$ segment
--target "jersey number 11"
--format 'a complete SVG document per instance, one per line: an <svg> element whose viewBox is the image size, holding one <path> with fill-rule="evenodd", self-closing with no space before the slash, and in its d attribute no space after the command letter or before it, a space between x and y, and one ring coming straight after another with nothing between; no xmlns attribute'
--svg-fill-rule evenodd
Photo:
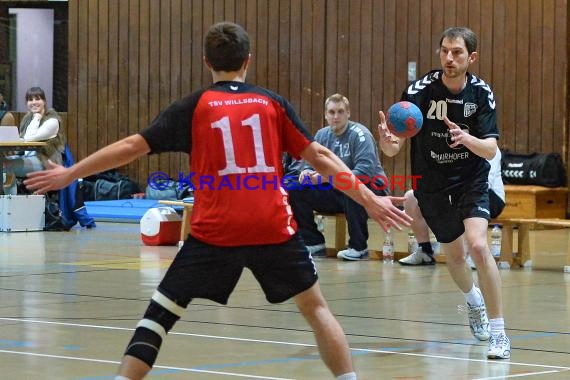
<svg viewBox="0 0 570 380"><path fill-rule="evenodd" d="M223 144L226 158L226 167L218 171L218 175L222 176L231 174L250 173L261 173L274 172L276 168L267 165L264 153L259 114L255 114L250 117L241 121L241 125L252 129L254 146L256 161L256 166L242 167L238 166L235 160L235 153L231 131L229 117L225 117L211 124L211 128L216 128L221 130L223 140Z"/></svg>

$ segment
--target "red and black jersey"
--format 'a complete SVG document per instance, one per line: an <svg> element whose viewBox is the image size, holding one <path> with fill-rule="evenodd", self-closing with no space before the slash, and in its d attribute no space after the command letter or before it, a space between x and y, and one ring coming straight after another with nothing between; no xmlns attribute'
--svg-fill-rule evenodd
<svg viewBox="0 0 570 380"><path fill-rule="evenodd" d="M411 138L411 165L413 174L422 176L417 185L417 190L430 193L446 190L457 189L473 180L473 175L480 175L487 181L489 166L488 160L473 153L463 145L453 148L449 129L443 120L445 116L475 137L482 139L490 137L499 138L496 115L494 94L488 84L474 75L467 73L466 87L458 94L452 94L442 82L442 70L434 70L409 85L402 95L401 100L406 100L415 104L421 109L424 119L422 128L418 134Z"/></svg>
<svg viewBox="0 0 570 380"><path fill-rule="evenodd" d="M281 96L264 88L240 82L219 82L170 105L141 133L151 148L151 154L171 151L190 153L190 171L184 174L184 178L190 178L193 184L195 202L191 219L191 232L194 237L207 243L220 246L237 246L281 243L289 239L297 230L286 193L280 182L283 174L282 153L287 152L296 158L314 140L289 103Z"/></svg>

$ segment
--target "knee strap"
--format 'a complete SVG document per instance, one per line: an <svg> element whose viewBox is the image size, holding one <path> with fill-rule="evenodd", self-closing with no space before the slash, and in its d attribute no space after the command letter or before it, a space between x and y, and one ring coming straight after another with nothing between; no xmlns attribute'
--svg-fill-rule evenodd
<svg viewBox="0 0 570 380"><path fill-rule="evenodd" d="M159 292L157 291L153 296L142 320L138 323L134 334L126 350L125 354L135 357L141 360L151 367L153 366L164 338L179 318L184 310L184 308L178 305Z"/></svg>
<svg viewBox="0 0 570 380"><path fill-rule="evenodd" d="M133 336L125 352L125 355L130 355L146 363L149 367L153 366L161 346L162 341L162 337L158 334L144 327L137 327Z"/></svg>

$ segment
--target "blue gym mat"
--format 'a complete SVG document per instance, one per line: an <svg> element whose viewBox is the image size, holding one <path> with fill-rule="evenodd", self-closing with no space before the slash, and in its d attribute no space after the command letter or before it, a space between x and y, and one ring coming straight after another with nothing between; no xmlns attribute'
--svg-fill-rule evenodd
<svg viewBox="0 0 570 380"><path fill-rule="evenodd" d="M165 207L166 205L161 205L158 200L142 199L123 199L121 200L95 201L86 201L85 204L89 215L93 217L97 221L125 222L132 223L138 223L148 209L161 206Z"/></svg>

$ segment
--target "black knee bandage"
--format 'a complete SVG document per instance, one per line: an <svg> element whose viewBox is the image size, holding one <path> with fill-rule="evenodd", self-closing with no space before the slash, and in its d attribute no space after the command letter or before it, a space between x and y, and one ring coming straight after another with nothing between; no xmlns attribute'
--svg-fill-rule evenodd
<svg viewBox="0 0 570 380"><path fill-rule="evenodd" d="M184 309L173 302L160 293L156 291L148 307L142 320L138 323L134 334L126 350L125 354L135 357L141 360L151 367L153 366L159 351L163 339L180 317L181 313Z"/></svg>
<svg viewBox="0 0 570 380"><path fill-rule="evenodd" d="M160 335L144 327L137 327L133 336L125 352L125 355L129 355L137 358L141 360L151 367L153 366L159 352L162 341L162 339Z"/></svg>

